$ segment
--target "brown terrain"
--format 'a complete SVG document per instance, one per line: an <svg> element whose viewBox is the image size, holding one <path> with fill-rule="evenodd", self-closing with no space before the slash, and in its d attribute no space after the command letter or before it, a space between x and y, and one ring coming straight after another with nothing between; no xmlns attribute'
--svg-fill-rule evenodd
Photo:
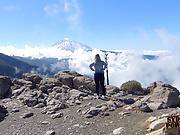
<svg viewBox="0 0 180 135"><path fill-rule="evenodd" d="M149 87L145 89L146 95L141 92L129 94L124 92L119 88L114 86L106 86L107 92L107 99L96 99L96 95L94 92L94 82L90 79L74 72L61 72L55 74L55 78L42 79L38 76L33 74L24 74L22 79L14 79L12 83L7 77L1 76L0 81L1 98L0 101L0 116L1 120L0 125L0 133L3 135L54 135L52 134L61 135L136 135L167 134L165 127L167 116L172 115L177 115L180 113L179 104L179 93L177 89L170 85L159 81L151 83ZM8 95L3 93L5 88L8 88ZM160 120L164 120L166 121L157 122ZM173 133L178 135L178 132Z"/></svg>

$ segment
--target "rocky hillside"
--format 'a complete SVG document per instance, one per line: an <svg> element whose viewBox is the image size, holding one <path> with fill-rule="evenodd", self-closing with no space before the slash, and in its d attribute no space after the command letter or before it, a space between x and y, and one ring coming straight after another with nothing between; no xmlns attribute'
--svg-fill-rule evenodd
<svg viewBox="0 0 180 135"><path fill-rule="evenodd" d="M158 81L152 83L143 91L136 92L136 95L127 93L120 88L111 85L106 86L107 92L107 99L96 99L95 88L94 81L87 77L83 76L76 72L60 71L52 78L43 79L39 76L35 74L25 73L23 74L22 79L15 79L12 81L8 76L0 76L0 120L1 118L0 129L1 134L27 134L50 135L58 134L59 135L100 135L118 135L122 134L129 135L135 135L167 134L171 132L178 133L176 130L165 130L165 124L167 121L167 116L180 114L180 109L179 91L174 87L166 83Z"/></svg>
<svg viewBox="0 0 180 135"><path fill-rule="evenodd" d="M30 65L24 62L11 57L4 54L0 53L0 75L3 75L13 77L11 78L18 77L18 78L22 77L22 73L26 72L30 72L33 68L35 69L38 67L31 65Z"/></svg>
<svg viewBox="0 0 180 135"><path fill-rule="evenodd" d="M19 60L10 56L8 56L4 54L0 53L0 75L7 76L9 76L11 78L22 78L22 74L26 72L33 72L41 75L42 77L49 76L53 75L54 73L51 72L40 67L32 65L27 63L27 59L26 62L24 62L21 60Z"/></svg>

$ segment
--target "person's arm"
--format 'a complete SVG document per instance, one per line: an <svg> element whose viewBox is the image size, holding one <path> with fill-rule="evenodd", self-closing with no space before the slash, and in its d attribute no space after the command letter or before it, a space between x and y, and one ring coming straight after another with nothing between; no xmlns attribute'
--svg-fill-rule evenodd
<svg viewBox="0 0 180 135"><path fill-rule="evenodd" d="M104 71L107 67L107 62L106 64L103 60L103 65L104 65L103 69Z"/></svg>
<svg viewBox="0 0 180 135"><path fill-rule="evenodd" d="M92 64L89 65L91 66L89 66L92 71L96 71L91 67L95 65L94 64L93 62Z"/></svg>

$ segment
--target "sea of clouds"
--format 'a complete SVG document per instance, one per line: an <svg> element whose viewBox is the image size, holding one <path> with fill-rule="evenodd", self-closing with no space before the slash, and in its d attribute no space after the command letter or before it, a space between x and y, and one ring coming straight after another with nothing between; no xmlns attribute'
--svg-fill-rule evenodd
<svg viewBox="0 0 180 135"><path fill-rule="evenodd" d="M121 53L113 53L107 52L108 56L108 69L110 85L114 85L119 87L125 82L130 80L134 80L139 81L142 85L142 87L147 87L151 83L155 81L162 81L170 84L176 87L180 90L180 58L178 54L174 54L170 51L164 50L166 51L143 51L123 50L119 51L115 51ZM15 55L16 56L36 58L40 59L43 58L58 58L59 60L65 58L70 58L68 62L69 62L69 69L73 71L77 71L77 72L87 76L93 77L93 71L89 70L89 66L94 60L95 54L100 54L101 60L105 60L105 53L98 49L94 49L88 52L81 49L75 50L74 52L61 50L51 48L44 48L36 47L32 48L26 45L24 49L18 49L12 46L0 47L0 52L5 54L11 56ZM143 59L141 55L154 55L159 57L154 60ZM59 66L62 64L58 63L52 66ZM105 76L106 78L106 71Z"/></svg>

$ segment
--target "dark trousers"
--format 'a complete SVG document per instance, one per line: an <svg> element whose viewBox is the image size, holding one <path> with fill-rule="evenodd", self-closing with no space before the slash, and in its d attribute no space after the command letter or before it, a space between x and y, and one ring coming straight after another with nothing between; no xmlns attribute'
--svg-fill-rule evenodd
<svg viewBox="0 0 180 135"><path fill-rule="evenodd" d="M104 84L104 74L95 74L94 77L95 82L96 86L96 92L99 97L99 82L100 84L102 89L102 93L105 97L106 93L105 87Z"/></svg>

